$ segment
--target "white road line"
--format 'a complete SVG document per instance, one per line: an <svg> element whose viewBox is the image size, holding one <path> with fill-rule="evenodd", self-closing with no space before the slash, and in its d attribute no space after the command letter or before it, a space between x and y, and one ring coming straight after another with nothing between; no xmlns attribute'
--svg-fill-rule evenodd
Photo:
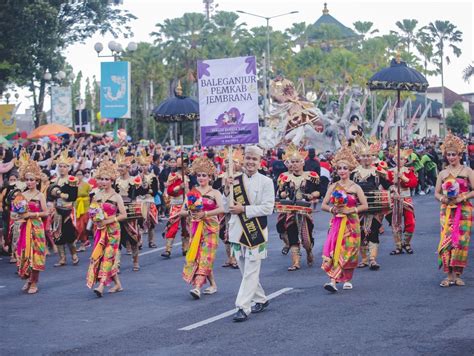
<svg viewBox="0 0 474 356"><path fill-rule="evenodd" d="M0 288L5 288L7 286L0 286Z"/></svg>
<svg viewBox="0 0 474 356"><path fill-rule="evenodd" d="M199 322L190 325L179 329L177 330L184 331L189 331L194 329L211 323L216 321L230 316L234 314L237 310L237 308L231 310L218 315ZM267 299L270 300L275 298L283 294L292 290L294 289L292 288L284 288L282 289L277 291L267 296Z"/></svg>
<svg viewBox="0 0 474 356"><path fill-rule="evenodd" d="M139 253L139 256L141 256L154 253L164 250L165 250L166 246L150 250L145 252ZM180 242L178 243L173 244L173 246L177 246L181 244Z"/></svg>

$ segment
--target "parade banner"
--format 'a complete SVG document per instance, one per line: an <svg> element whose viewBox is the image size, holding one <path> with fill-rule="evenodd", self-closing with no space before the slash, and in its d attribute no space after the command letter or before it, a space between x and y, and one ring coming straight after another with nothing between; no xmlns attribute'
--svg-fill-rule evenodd
<svg viewBox="0 0 474 356"><path fill-rule="evenodd" d="M5 136L16 132L17 127L16 124L16 120L13 114L15 106L16 105L8 104L3 104L5 105L0 105L0 135Z"/></svg>
<svg viewBox="0 0 474 356"><path fill-rule="evenodd" d="M63 125L67 127L72 127L72 96L71 87L51 86L51 119L52 123L55 123Z"/></svg>
<svg viewBox="0 0 474 356"><path fill-rule="evenodd" d="M131 96L130 89L131 84L130 67L130 62L101 62L101 79L100 104L101 116L105 118L131 118L130 107Z"/></svg>
<svg viewBox="0 0 474 356"><path fill-rule="evenodd" d="M198 61L197 65L199 96L199 103L201 134L202 146L212 146L259 143L258 130L258 94L255 57L241 57Z"/></svg>

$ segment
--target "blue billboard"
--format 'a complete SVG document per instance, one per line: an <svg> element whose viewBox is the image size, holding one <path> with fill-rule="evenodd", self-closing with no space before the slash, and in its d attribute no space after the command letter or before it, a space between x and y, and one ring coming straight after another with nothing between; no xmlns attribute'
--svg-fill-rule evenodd
<svg viewBox="0 0 474 356"><path fill-rule="evenodd" d="M104 118L131 118L130 109L130 87L131 83L130 68L130 62L101 62L101 83L100 98L101 116Z"/></svg>

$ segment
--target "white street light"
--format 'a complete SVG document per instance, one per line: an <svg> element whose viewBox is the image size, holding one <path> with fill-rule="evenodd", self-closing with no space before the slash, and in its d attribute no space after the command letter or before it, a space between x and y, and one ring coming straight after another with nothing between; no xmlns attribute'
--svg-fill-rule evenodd
<svg viewBox="0 0 474 356"><path fill-rule="evenodd" d="M293 11L269 17L259 15L240 10L238 10L235 12L261 18L266 20L266 35L267 39L266 48L266 54L264 60L265 65L264 68L264 84L265 82L264 89L264 117L267 113L268 109L267 99L268 101L267 84L267 70L269 73L271 67L270 56L271 55L270 50L270 28L269 23L271 19L288 15L295 14L299 13L299 11Z"/></svg>
<svg viewBox="0 0 474 356"><path fill-rule="evenodd" d="M129 42L129 44L128 44L126 49L128 49L126 50L132 52L136 51L138 46L137 43L132 41L133 42Z"/></svg>
<svg viewBox="0 0 474 356"><path fill-rule="evenodd" d="M64 71L60 71L56 74L56 78L61 81L66 78L66 73Z"/></svg>
<svg viewBox="0 0 474 356"><path fill-rule="evenodd" d="M111 40L108 44L108 48L113 52L115 52L117 48L117 44L116 42L112 40L112 42Z"/></svg>
<svg viewBox="0 0 474 356"><path fill-rule="evenodd" d="M117 43L116 41L116 45L115 50L117 52L123 52L123 48L121 43Z"/></svg>
<svg viewBox="0 0 474 356"><path fill-rule="evenodd" d="M75 75L72 71L68 76L68 78L71 82L72 81L75 79Z"/></svg>
<svg viewBox="0 0 474 356"><path fill-rule="evenodd" d="M103 49L104 48L102 43L100 42L96 42L98 43L95 43L94 47L95 51L99 54Z"/></svg>

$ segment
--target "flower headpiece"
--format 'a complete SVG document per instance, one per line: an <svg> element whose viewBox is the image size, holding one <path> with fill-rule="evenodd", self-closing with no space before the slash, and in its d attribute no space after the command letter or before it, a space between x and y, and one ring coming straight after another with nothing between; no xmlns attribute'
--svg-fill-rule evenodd
<svg viewBox="0 0 474 356"><path fill-rule="evenodd" d="M133 160L133 156L126 156L125 151L126 153L126 147L121 147L118 151L117 155L116 156L116 164L119 165L131 165L131 164Z"/></svg>
<svg viewBox="0 0 474 356"><path fill-rule="evenodd" d="M461 153L465 151L465 145L462 139L454 135L450 132L446 135L446 136L443 143L440 148L441 148L442 154L444 155L448 152L452 152Z"/></svg>
<svg viewBox="0 0 474 356"><path fill-rule="evenodd" d="M59 165L60 164L62 164L70 166L75 162L75 158L73 157L69 157L69 155L68 150L63 150L60 154L58 158L56 159L55 163Z"/></svg>
<svg viewBox="0 0 474 356"><path fill-rule="evenodd" d="M283 159L286 160L304 160L307 156L308 154L309 153L303 150L299 150L293 143L291 143L287 146L285 154L283 155Z"/></svg>
<svg viewBox="0 0 474 356"><path fill-rule="evenodd" d="M345 162L348 166L350 170L351 170L355 169L358 165L358 163L352 151L348 146L346 142L344 142L342 146L335 154L333 159L331 163L335 166L339 163L341 162Z"/></svg>
<svg viewBox="0 0 474 356"><path fill-rule="evenodd" d="M115 180L117 178L118 174L117 166L111 161L109 160L104 160L106 161L102 161L98 168L95 172L95 176L99 178L101 177L110 178L111 180Z"/></svg>
<svg viewBox="0 0 474 356"><path fill-rule="evenodd" d="M24 181L26 176L26 175L30 175L34 177L35 179L39 180L41 176L41 170L37 162L31 159L29 154L24 151L20 153L18 161L17 160L16 164L18 167L20 180Z"/></svg>
<svg viewBox="0 0 474 356"><path fill-rule="evenodd" d="M206 157L200 157L196 159L195 159L192 164L191 169L192 174L195 174L199 172L205 173L209 175L210 176L212 176L216 174L216 168L212 161L210 160Z"/></svg>

